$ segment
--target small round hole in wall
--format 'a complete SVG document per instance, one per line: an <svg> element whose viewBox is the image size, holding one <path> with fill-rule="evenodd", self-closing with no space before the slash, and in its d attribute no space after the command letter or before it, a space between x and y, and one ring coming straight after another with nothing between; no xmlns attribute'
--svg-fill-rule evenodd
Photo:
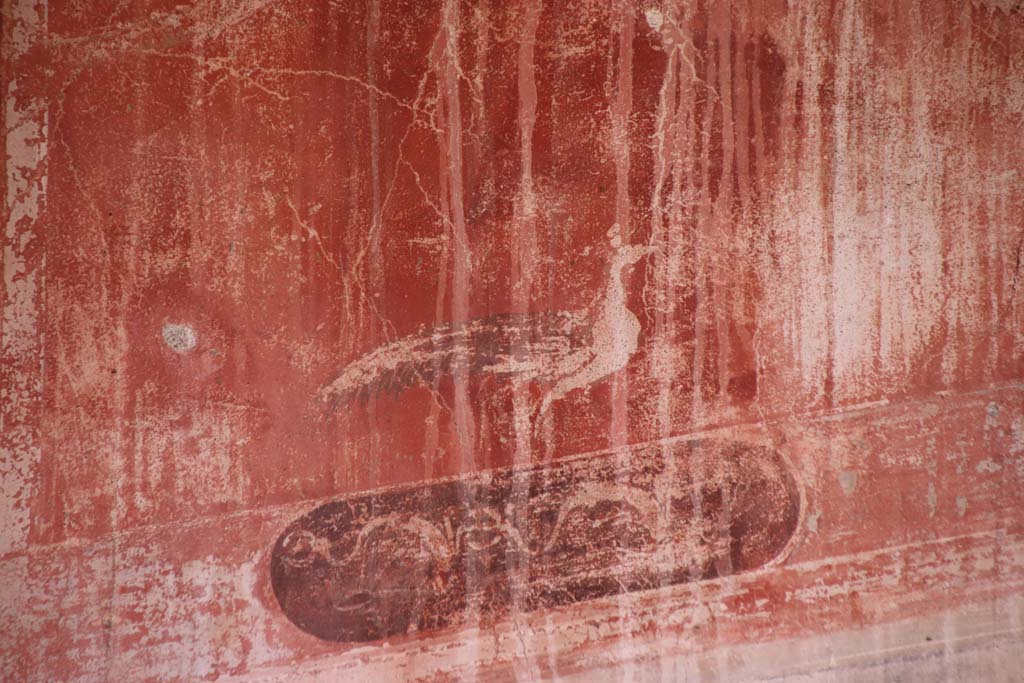
<svg viewBox="0 0 1024 683"><path fill-rule="evenodd" d="M186 353L192 350L196 347L198 339L195 331L192 327L186 324L165 323L162 332L162 336L164 341L168 347L177 353L181 354Z"/></svg>

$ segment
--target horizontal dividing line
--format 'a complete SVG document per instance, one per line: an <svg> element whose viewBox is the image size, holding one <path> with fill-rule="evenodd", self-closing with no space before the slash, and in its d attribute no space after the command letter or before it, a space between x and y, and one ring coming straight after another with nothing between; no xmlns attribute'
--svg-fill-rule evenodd
<svg viewBox="0 0 1024 683"><path fill-rule="evenodd" d="M985 645L1001 646L1024 638L1024 628L1020 627L1024 606L1021 596L1012 595L1006 598L985 598L964 603L948 611L897 619L882 619L859 628L848 628L837 631L825 629L800 635L727 643L688 650L666 651L665 646L671 648L673 641L652 637L627 656L605 662L611 668L641 665L652 658L662 660L670 670L677 670L682 663L687 671L709 668L716 674L714 680L744 681L749 683L787 680L791 677L904 664L909 660L931 658L944 655L956 657L958 652L969 652ZM876 643L900 643L877 649ZM724 659L728 663L724 672L717 669ZM577 660L589 653L577 652L573 655ZM949 630L955 633L950 637L941 637ZM570 677L574 682L585 678ZM716 678L727 673L727 678Z"/></svg>
<svg viewBox="0 0 1024 683"><path fill-rule="evenodd" d="M992 530L935 539L915 544L903 544L835 557L789 565L763 567L726 576L666 586L659 588L599 598L586 602L592 609L612 612L624 599L631 602L630 610L644 612L652 611L665 613L684 608L691 604L695 594L710 592L726 597L739 594L745 591L749 585L781 573L805 575L829 566L864 564L888 555L895 556L916 551L925 551L958 541L971 540L1006 541L1008 536L1017 542L1017 547L1024 548L1024 534L1007 534L1004 527ZM573 610L575 606L569 605L564 608L567 613ZM1019 565L1024 566L1023 555Z"/></svg>
<svg viewBox="0 0 1024 683"><path fill-rule="evenodd" d="M1004 525L998 525L990 529L920 541L883 547L875 549L862 551L785 565L787 571L810 571L830 565L846 562L868 560L886 554L895 554L907 551L919 550L931 546L937 546L969 539L979 539L987 536L995 540L1009 536L1024 542L1024 534L1014 534L1008 530L1011 525L1019 521L1019 517L1010 517L999 520Z"/></svg>
<svg viewBox="0 0 1024 683"><path fill-rule="evenodd" d="M524 650L527 656L544 656L552 638L560 639L559 649L571 658L587 657L600 649L627 624L644 624L662 619L665 629L662 641L649 633L634 641L640 649L662 642L670 645L665 655L682 659L713 651L710 644L680 638L696 600L703 604L743 592L748 584L768 578L774 573L810 574L827 565L848 562L868 563L877 557L940 548L951 543L1003 541L1002 547L1011 553L1023 545L1024 536L1000 528L946 537L796 564L790 567L765 568L718 579L625 594L565 606L550 611L514 614L483 627L471 624L455 627L418 639L348 646L339 651L304 656L302 645L291 646L290 654L281 655L301 663L288 665L278 659L255 667L247 674L223 679L231 682L285 680L294 675L327 676L364 667L371 671L384 667L401 672L402 661L410 657L429 663L429 670L445 671L464 666L470 642L483 642L491 664L504 667L520 658ZM285 627L282 617L264 609L253 627L273 632ZM732 618L762 621L769 615L735 611ZM529 630L529 645L516 645L524 628ZM757 643L727 642L721 647L734 648ZM1021 581L1010 581L1001 586L1009 591ZM132 657L135 650L130 648L117 656ZM973 597L968 589L962 596L968 603ZM871 629L887 623L882 616ZM542 634L553 625L556 633ZM182 647L191 640L185 636Z"/></svg>
<svg viewBox="0 0 1024 683"><path fill-rule="evenodd" d="M621 624L625 610L629 622L642 623L675 614L684 616L696 601L704 603L742 593L749 584L767 578L773 573L773 569L759 569L726 577L607 597L564 606L548 611L512 614L484 627L470 623L443 629L418 641L396 636L397 642L346 644L343 651L312 656L301 665L315 671L325 666L329 669L343 669L364 664L383 665L389 658L413 655L441 659L458 657L458 652L467 639L482 638L492 642L500 652L496 657L516 658L518 649L507 644L517 637L520 627L535 633L542 623L556 624L563 635L570 629L584 628L589 624ZM945 537L918 544L907 544L834 558L829 561L802 563L793 567L774 568L775 572L795 572L805 575L829 563L840 564L845 561L867 562L884 555L934 548L964 540L995 540L1004 533L1000 530ZM607 635L569 637L568 651L580 651L599 647ZM706 650L697 643L684 652L695 654ZM686 625L674 624L667 631L674 633ZM269 664L263 671L272 671L281 664ZM1020 536L1013 536L1018 547L1024 539ZM263 624L273 623L276 619L269 613L270 620ZM735 618L743 618L744 614L736 613ZM248 680L244 677L230 680Z"/></svg>
<svg viewBox="0 0 1024 683"><path fill-rule="evenodd" d="M784 669L766 681L770 681L786 677L860 665L868 667L883 666L894 656L913 653L925 657L935 656L941 651L953 647L963 649L974 644L998 640L1003 641L1024 640L1024 627L971 634L967 636L944 639L933 638L930 642L913 643L875 650L865 650L836 657L822 658L804 663L792 668ZM891 622L888 626L898 622Z"/></svg>
<svg viewBox="0 0 1024 683"><path fill-rule="evenodd" d="M620 448L606 449L569 455L541 463L524 464L498 470L481 470L431 479L398 483L361 491L340 492L321 497L273 505L249 506L230 512L134 526L93 537L79 537L51 543L39 543L0 555L0 562L61 548L72 549L107 544L118 544L131 537L173 530L185 531L251 517L277 517L287 515L302 514L322 504L340 499L373 493L383 493L419 486L440 484L476 477L486 477L490 471L523 471L547 465L569 464L588 459L619 454L625 450L638 451L678 444L699 439L711 439L737 429L748 429L753 432L762 431L771 426L796 420L804 420L813 423L825 418L854 420L868 415L923 405L975 399L995 393L1024 391L1024 383L1012 382L954 394L942 391L896 403L892 402L850 410L842 409L770 416L764 420L727 423L709 426L659 439L629 444ZM939 416L927 416L933 421Z"/></svg>
<svg viewBox="0 0 1024 683"><path fill-rule="evenodd" d="M617 667L634 665L654 655L669 662L694 661L714 656L723 649L728 657L738 656L749 661L757 658L757 650L771 650L801 643L805 649L819 643L818 651L834 648L835 639L845 634L868 645L855 645L858 650L840 654L816 655L795 666L769 665L769 679L764 676L765 668L758 664L758 675L753 679L747 674L731 680L765 680L861 663L868 667L903 653L927 653L997 639L1008 640L1024 636L1024 628L994 629L990 626L1015 620L1010 614L998 619L990 614L997 604L1013 612L1021 607L989 598L959 607L951 617L969 622L979 616L988 616L981 625L990 627L982 632L919 643L907 643L879 650L866 649L872 639L892 640L901 637L891 631L921 629L933 622L946 623L952 615L940 613L908 619L881 620L862 629L817 632L772 640L684 645L671 632L662 637L645 633L639 642L625 634L606 633L556 644L567 669L585 658L594 666ZM534 659L548 663L549 640L565 634L566 627L618 622L622 615L611 605L600 614L580 615L558 609L551 619L522 614L525 622L544 620L543 628L556 629L539 636L531 629L528 646L520 639L519 628L526 625L509 618L487 628L469 627L447 631L427 640L362 645L340 652L315 655L297 664L273 663L224 679L226 683L250 683L293 680L293 676L305 676L304 680L333 681L336 676L354 671L401 674L412 657L423 669L424 676L446 673L454 675L472 668L501 673L519 661ZM631 645L621 652L606 645L609 637ZM593 659L598 650L607 656L598 662ZM685 606L672 604L668 610L680 609ZM483 660L473 650L484 650ZM472 643L483 643L482 649Z"/></svg>

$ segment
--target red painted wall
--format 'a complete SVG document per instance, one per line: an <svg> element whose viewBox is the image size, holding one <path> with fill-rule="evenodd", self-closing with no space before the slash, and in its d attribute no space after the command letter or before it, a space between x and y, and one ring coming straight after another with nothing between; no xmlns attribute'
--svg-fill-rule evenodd
<svg viewBox="0 0 1024 683"><path fill-rule="evenodd" d="M471 677L655 676L681 673L700 658L707 679L783 670L766 652L732 649L786 641L794 663L811 662L821 634L882 628L897 642L924 640L908 624L941 617L986 632L961 610L982 609L989 631L1020 633L1019 614L1000 612L1020 594L1024 573L1021 485L1024 474L1024 296L1021 283L1024 212L1024 13L1014 2L502 2L307 2L244 0L187 4L8 0L4 6L5 227L0 331L3 465L0 469L0 663L6 680L319 680L316 676ZM337 496L510 466L542 468L567 457L607 451L631 458L695 437L769 446L787 461L799 493L799 524L783 558L756 571L634 592L357 646L321 641L289 622L270 586L271 549L291 522ZM960 631L944 625L923 641L950 648ZM856 656L885 658L886 646L865 645Z"/></svg>

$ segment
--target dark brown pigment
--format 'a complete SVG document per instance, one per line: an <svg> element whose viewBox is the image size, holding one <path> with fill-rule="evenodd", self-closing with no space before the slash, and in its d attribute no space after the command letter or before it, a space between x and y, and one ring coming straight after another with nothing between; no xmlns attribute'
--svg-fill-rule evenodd
<svg viewBox="0 0 1024 683"><path fill-rule="evenodd" d="M503 469L451 480L381 490L326 503L291 523L278 539L270 561L273 590L286 616L306 633L331 641L371 641L394 635L437 629L469 622L492 622L511 610L526 611L732 574L761 566L781 553L797 527L800 503L795 483L779 455L768 448L746 444L692 441L665 448L651 447L522 469Z"/></svg>

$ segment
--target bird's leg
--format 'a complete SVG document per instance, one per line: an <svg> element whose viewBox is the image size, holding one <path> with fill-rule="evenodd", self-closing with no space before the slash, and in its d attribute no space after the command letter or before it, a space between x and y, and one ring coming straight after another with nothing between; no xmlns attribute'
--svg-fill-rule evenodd
<svg viewBox="0 0 1024 683"><path fill-rule="evenodd" d="M546 413L550 410L550 406L549 395L546 394L540 403L536 403L532 409L531 407L529 421L530 427L531 439L535 439L540 436L542 430L542 426L541 422Z"/></svg>
<svg viewBox="0 0 1024 683"><path fill-rule="evenodd" d="M577 372L559 379L552 388L547 391L539 404L533 421L536 429L547 425L553 414L552 410L554 402L560 400L576 389L589 387L591 383L599 380L609 373L601 363L591 363Z"/></svg>
<svg viewBox="0 0 1024 683"><path fill-rule="evenodd" d="M560 382L546 392L540 401L536 403L534 408L531 409L530 420L532 437L537 438L540 434L543 428L547 426L552 416L552 409L554 401L559 400L564 396L564 392L558 390Z"/></svg>

